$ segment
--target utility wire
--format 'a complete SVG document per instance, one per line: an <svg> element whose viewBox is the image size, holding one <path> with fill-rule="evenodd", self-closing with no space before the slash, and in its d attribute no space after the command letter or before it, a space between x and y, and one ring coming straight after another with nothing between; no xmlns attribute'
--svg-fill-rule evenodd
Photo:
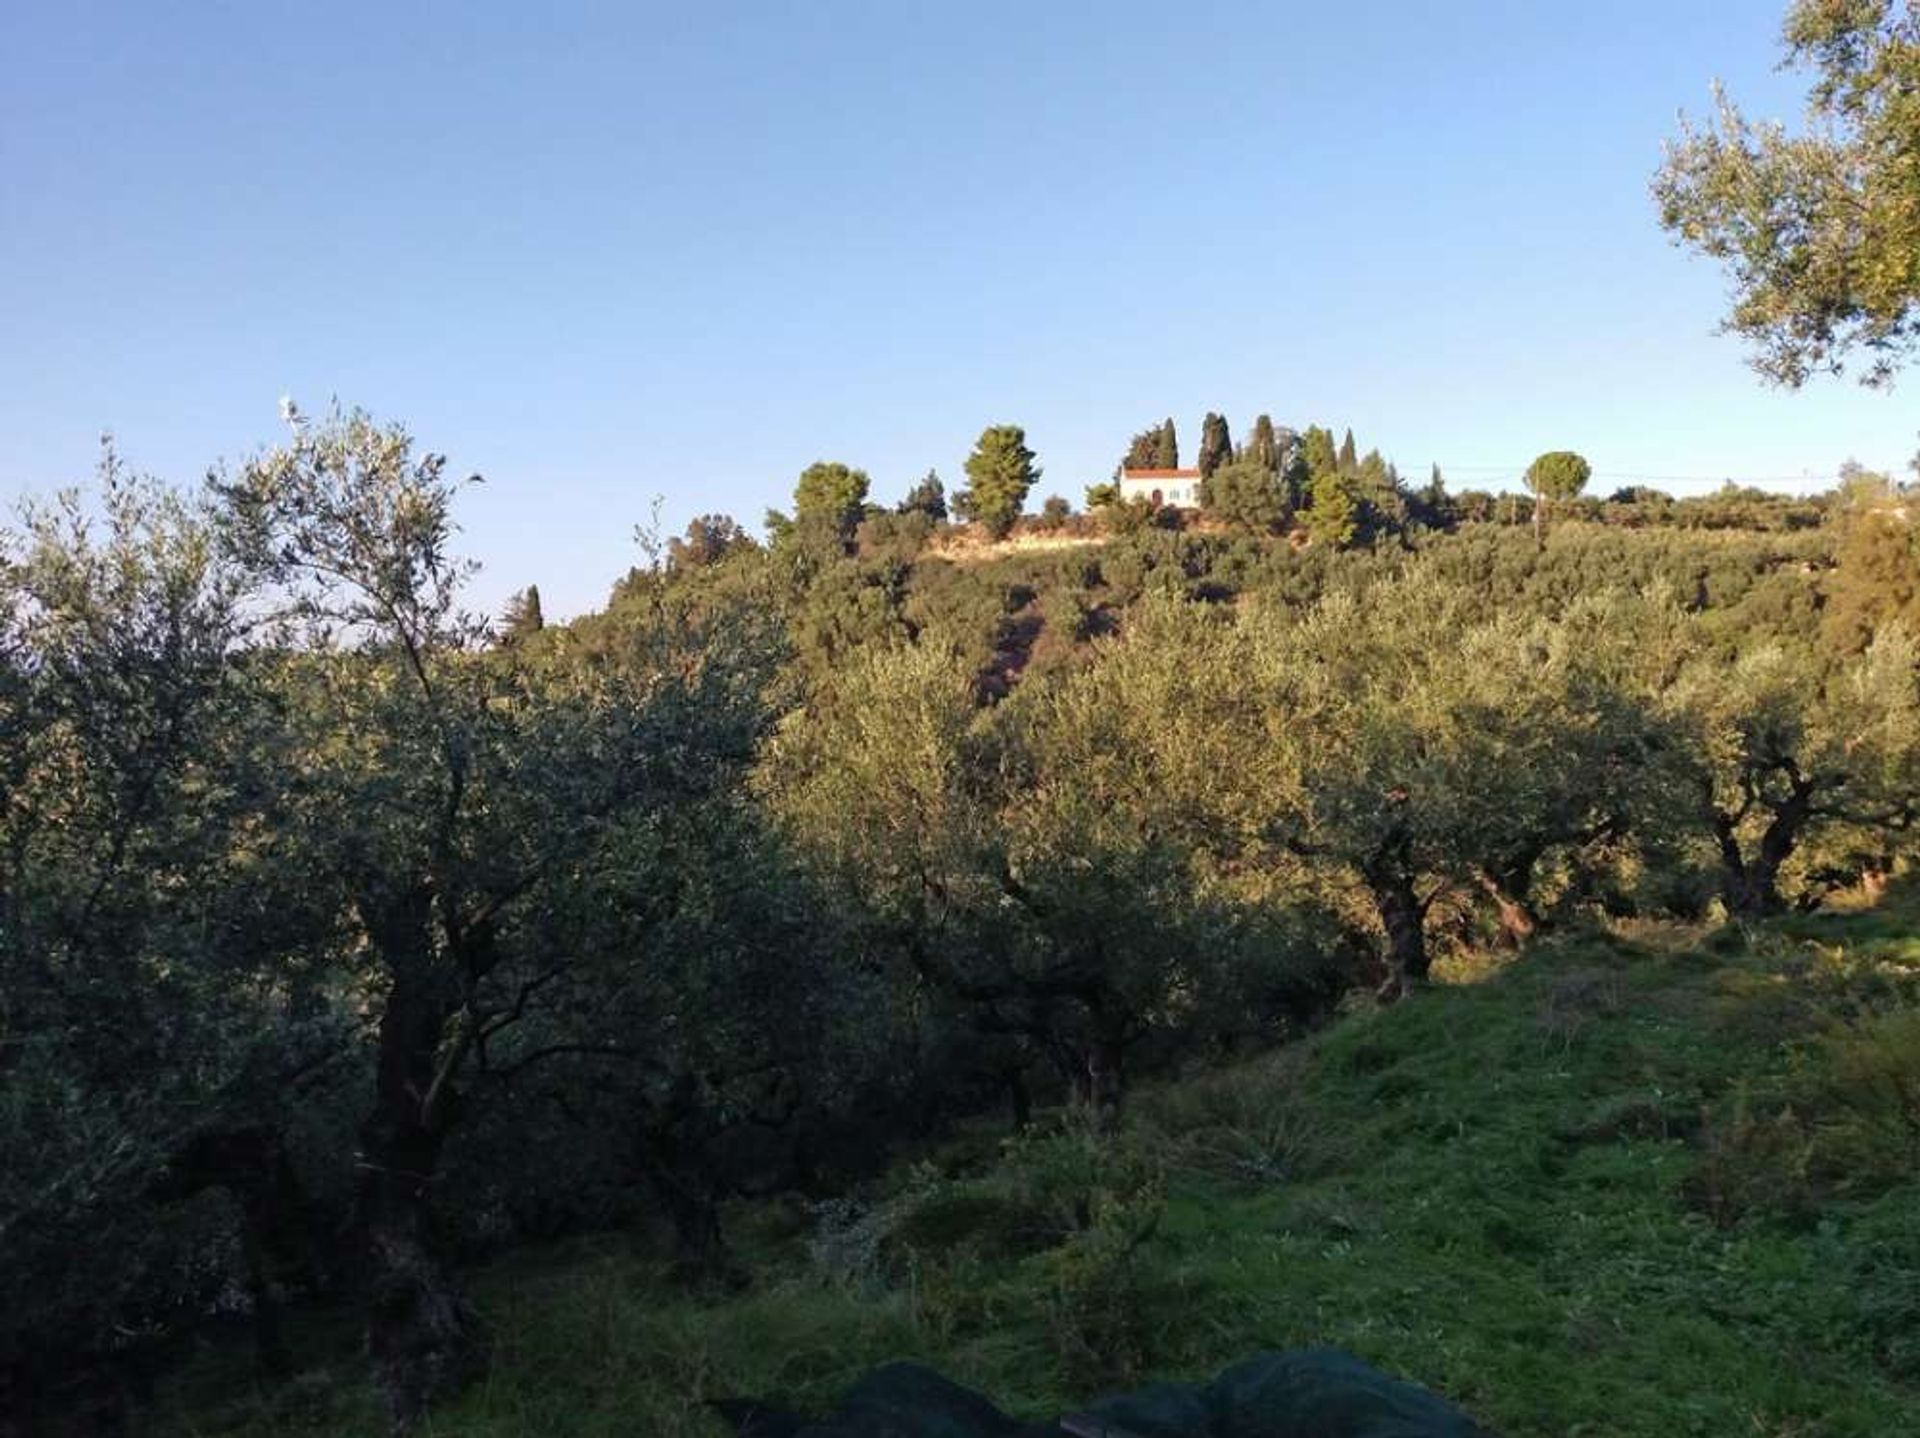
<svg viewBox="0 0 1920 1438"><path fill-rule="evenodd" d="M1627 487L1706 486L1717 487L1725 484L1768 489L1787 498L1792 491L1806 492L1832 488L1840 483L1839 471L1761 476L1724 472L1708 475L1649 474L1643 472L1596 470L1590 475L1595 484L1611 488ZM1499 486L1506 483L1521 488L1528 465L1451 465L1441 462L1437 466L1446 479ZM1417 471L1410 469L1401 471L1404 482L1417 482Z"/></svg>
<svg viewBox="0 0 1920 1438"><path fill-rule="evenodd" d="M1808 472L1792 475L1750 476L1735 472L1693 475L1651 474L1638 472L1595 470L1592 475L1593 479L1626 480L1647 483L1720 483L1729 479L1751 484L1819 482L1838 478L1838 472ZM1525 474L1528 464L1502 465L1455 465L1438 462L1443 474Z"/></svg>

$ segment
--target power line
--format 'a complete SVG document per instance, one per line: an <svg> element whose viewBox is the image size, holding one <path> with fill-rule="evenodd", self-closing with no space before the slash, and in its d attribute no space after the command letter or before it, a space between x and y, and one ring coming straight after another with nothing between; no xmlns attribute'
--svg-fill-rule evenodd
<svg viewBox="0 0 1920 1438"><path fill-rule="evenodd" d="M1654 474L1641 472L1595 470L1591 476L1596 479L1629 480L1652 483L1717 483L1732 479L1754 484L1775 483L1800 483L1838 477L1838 468L1831 472L1817 472L1809 471L1791 475L1751 476L1736 471L1694 475ZM1437 462L1443 473L1487 473L1491 474L1524 473L1529 464L1491 465L1459 465Z"/></svg>
<svg viewBox="0 0 1920 1438"><path fill-rule="evenodd" d="M1616 485L1718 485L1729 483L1750 486L1830 486L1840 481L1838 468L1831 471L1810 471L1789 475L1754 475L1726 471L1710 474L1658 474L1634 471L1595 470L1590 477L1595 481ZM1459 465L1437 462L1443 475L1518 480L1524 477L1529 464L1487 465Z"/></svg>

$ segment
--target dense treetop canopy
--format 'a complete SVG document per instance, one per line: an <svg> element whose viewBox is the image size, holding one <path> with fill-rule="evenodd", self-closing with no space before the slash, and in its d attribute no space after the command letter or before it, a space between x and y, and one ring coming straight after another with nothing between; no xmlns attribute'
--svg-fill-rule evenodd
<svg viewBox="0 0 1920 1438"><path fill-rule="evenodd" d="M1555 501L1571 500L1583 493L1592 473L1591 465L1582 455L1569 451L1551 451L1536 458L1526 471L1525 480L1528 489L1540 498Z"/></svg>

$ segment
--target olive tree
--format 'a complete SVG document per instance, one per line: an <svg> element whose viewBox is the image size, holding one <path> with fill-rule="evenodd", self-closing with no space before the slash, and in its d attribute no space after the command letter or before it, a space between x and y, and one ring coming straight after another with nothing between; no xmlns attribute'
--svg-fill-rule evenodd
<svg viewBox="0 0 1920 1438"><path fill-rule="evenodd" d="M431 1213L449 1140L485 1094L474 1076L516 1042L515 1029L555 991L590 968L557 916L560 895L600 869L605 848L648 813L679 804L725 776L724 751L750 752L752 740L727 719L740 696L726 668L665 647L652 654L630 645L623 662L566 665L521 648L486 651L484 621L459 607L469 567L452 554L454 484L441 456L417 454L408 433L355 412L312 423L295 416L292 440L218 485L227 544L274 602L287 691L283 708L298 781L276 839L332 904L322 957L359 992L372 1018L370 1094L357 1128L353 1223L360 1276L367 1287L369 1348L396 1421L404 1424L484 1369L488 1337L438 1251Z"/></svg>
<svg viewBox="0 0 1920 1438"><path fill-rule="evenodd" d="M1270 532L1280 527L1289 516L1285 485L1274 470L1257 459L1248 458L1225 464L1214 470L1206 482L1205 491L1209 512L1230 524L1258 533Z"/></svg>
<svg viewBox="0 0 1920 1438"><path fill-rule="evenodd" d="M1776 383L1796 388L1816 371L1838 372L1853 353L1864 356L1866 383L1887 383L1920 336L1920 120L1920 10L1902 0L1793 0L1785 19L1786 64L1812 70L1808 126L1797 134L1776 123L1753 123L1726 95L1716 92L1716 114L1703 126L1683 125L1652 184L1662 224L1675 240L1725 265L1733 282L1734 302L1725 326L1756 345L1755 369Z"/></svg>
<svg viewBox="0 0 1920 1438"><path fill-rule="evenodd" d="M1250 673L1265 702L1265 753L1255 761L1270 800L1265 834L1275 845L1320 866L1332 865L1357 879L1385 939L1386 987L1391 994L1425 979L1431 963L1425 920L1435 900L1465 884L1490 881L1517 888L1532 855L1562 836L1550 791L1573 764L1579 717L1568 704L1564 681L1566 655L1540 627L1514 618L1474 621L1461 597L1431 585L1408 583L1370 592L1364 599L1335 592L1296 622L1267 615L1248 629ZM1502 891L1518 907L1525 895Z"/></svg>
<svg viewBox="0 0 1920 1438"><path fill-rule="evenodd" d="M1579 844L1606 827L1612 781L1601 770L1615 716L1595 685L1580 679L1582 646L1551 624L1515 616L1483 617L1467 592L1420 574L1360 591L1337 590L1303 612L1261 605L1226 623L1195 606L1164 606L1102 663L1149 695L1128 743L1115 751L1154 755L1154 784L1171 814L1228 871L1266 870L1282 887L1327 888L1383 939L1384 989L1396 994L1428 973L1427 914L1442 895L1476 889L1491 892L1516 937L1532 929L1530 884L1536 863L1555 845Z"/></svg>
<svg viewBox="0 0 1920 1438"><path fill-rule="evenodd" d="M32 1386L70 1364L194 1316L216 1286L237 1277L249 1289L264 1363L284 1367L271 1290L277 1273L318 1263L279 1140L286 1115L346 1041L321 985L284 960L312 911L298 887L280 882L263 829L288 779L260 666L240 662L252 632L248 584L221 556L209 515L197 503L126 474L109 451L97 493L29 505L0 557L0 1093L0 1363L29 1408ZM211 1188L237 1199L224 1220L204 1203L174 1204ZM218 1254L236 1228L246 1271L230 1275Z"/></svg>
<svg viewBox="0 0 1920 1438"><path fill-rule="evenodd" d="M970 673L946 654L925 644L866 651L852 659L827 703L791 719L771 750L763 782L794 843L824 880L864 913L877 945L913 980L962 1009L978 1032L1019 1038L1053 1062L1078 1099L1109 1118L1122 1099L1128 1053L1146 1034L1175 1020L1182 978L1194 957L1208 953L1224 916L1194 885L1186 851L1139 809L1113 803L1095 778L1102 732L1090 691L1032 689L988 712L978 709Z"/></svg>
<svg viewBox="0 0 1920 1438"><path fill-rule="evenodd" d="M1913 829L1920 812L1920 653L1905 630L1889 625L1861 655L1830 662L1805 644L1776 639L1753 644L1730 661L1700 643L1660 699L1689 741L1690 780L1698 811L1722 861L1722 896L1730 913L1746 918L1778 912L1788 904L1787 880L1812 846L1851 837L1864 843L1869 867ZM1834 865L1793 876L1796 901L1804 908L1819 903L1828 885L1858 878L1860 865Z"/></svg>

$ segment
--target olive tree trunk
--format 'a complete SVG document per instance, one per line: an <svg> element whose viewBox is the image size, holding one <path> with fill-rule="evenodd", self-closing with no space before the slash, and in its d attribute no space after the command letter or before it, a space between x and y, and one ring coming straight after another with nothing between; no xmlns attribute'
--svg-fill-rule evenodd
<svg viewBox="0 0 1920 1438"><path fill-rule="evenodd" d="M1734 818L1716 814L1713 826L1722 858L1722 895L1730 914L1746 920L1782 913L1787 907L1779 889L1779 874L1794 853L1813 814L1811 793L1797 786L1772 812L1772 816L1751 856L1742 851Z"/></svg>
<svg viewBox="0 0 1920 1438"><path fill-rule="evenodd" d="M433 964L423 895L370 925L393 980L378 1031L377 1077L373 1107L361 1125L354 1217L367 1293L367 1348L396 1431L415 1425L434 1402L457 1391L485 1373L489 1348L486 1330L454 1280L441 1254L430 1199L457 1104L444 1047L459 1000L451 974Z"/></svg>
<svg viewBox="0 0 1920 1438"><path fill-rule="evenodd" d="M1425 941L1426 904L1419 898L1406 835L1397 830L1384 841L1361 870L1374 902L1385 935L1388 975L1380 994L1388 999L1400 997L1428 979L1431 960Z"/></svg>

